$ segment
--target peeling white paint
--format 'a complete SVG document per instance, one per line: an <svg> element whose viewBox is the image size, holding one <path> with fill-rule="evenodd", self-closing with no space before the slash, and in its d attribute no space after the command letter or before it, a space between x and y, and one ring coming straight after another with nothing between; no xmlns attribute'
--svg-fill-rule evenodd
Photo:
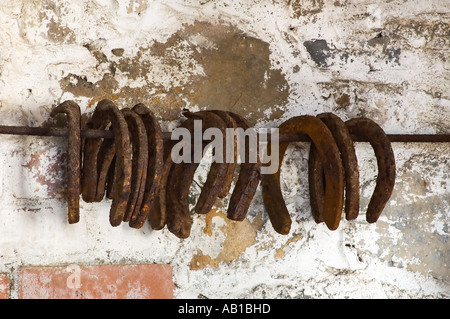
<svg viewBox="0 0 450 319"><path fill-rule="evenodd" d="M206 216L195 216L190 239L180 240L165 230L153 231L146 225L138 231L125 224L112 228L108 221L110 200L92 204L81 202L81 221L73 226L67 223L65 201L49 196L47 187L36 180L35 172L45 174L52 157L66 146L62 139L0 136L0 143L0 203L0 272L15 272L21 265L48 265L122 263L169 263L174 267L175 297L194 298L205 296L211 298L403 298L450 297L450 252L448 244L450 212L450 145L408 144L395 143L394 148L398 171L396 190L377 224L366 224L364 212L375 184L376 163L370 146L357 142L356 147L360 167L361 197L361 213L356 221L342 221L338 230L331 232L323 225L314 224L309 211L307 176L308 144L297 143L288 150L282 173L282 188L293 222L291 233L285 237L274 232L263 207L260 191L256 194L248 219L255 223L261 216L263 224L256 232L256 239L235 260L191 271L188 266L198 250L214 259L222 252L228 233L224 230L227 223L220 215L213 218L211 237L204 233ZM450 5L445 1L395 1L376 5L369 1L342 1L315 7L316 2L287 1L153 1L144 5L135 1L38 1L8 0L0 4L0 46L8 49L0 51L0 125L40 125L48 119L51 108L65 99L75 99L85 113L91 100L62 90L59 81L70 74L82 74L91 82L99 81L109 69L107 63L99 63L87 48L87 44L95 46L111 60L120 61L110 51L115 48L124 48L124 57L133 57L143 48L156 42L163 43L184 25L197 21L230 24L249 35L269 43L273 68L282 70L290 89L288 105L282 106L284 117L272 120L260 119L256 126L274 126L290 116L331 111L346 119L362 115L373 118L389 133L450 133L450 96L448 56L449 40L439 33L430 36L427 29L406 29L407 21L449 24ZM146 76L130 79L126 73L117 70L116 77L120 86L143 87L149 80L166 88L187 85L194 75L204 75L202 65L192 58L194 51L188 46L179 45L170 52L180 65L178 69L165 63L164 57L147 56L152 68ZM319 67L305 48L304 41L323 39L335 55L326 60L328 67ZM52 41L48 34L51 20L71 32L69 37L62 31L61 42ZM199 50L215 48L215 44L200 34L189 39ZM24 167L32 155L41 150L46 154L40 165L29 171ZM350 105L339 107L335 99L343 93L349 94ZM380 33L390 39L385 42L368 42ZM278 107L263 110L268 119ZM164 129L173 129L174 122L163 122ZM395 34L396 26L404 28L406 33ZM197 175L206 176L207 164ZM306 14L297 15L299 3ZM187 101L191 111L199 107Z"/></svg>

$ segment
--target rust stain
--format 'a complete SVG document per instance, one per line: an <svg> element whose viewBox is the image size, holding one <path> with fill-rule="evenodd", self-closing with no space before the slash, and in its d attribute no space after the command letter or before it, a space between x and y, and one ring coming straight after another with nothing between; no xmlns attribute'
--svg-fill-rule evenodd
<svg viewBox="0 0 450 319"><path fill-rule="evenodd" d="M224 218L224 214L220 211L216 209L212 209L207 215L206 213L205 226L203 230L204 233L209 236L212 236L212 230L214 225L213 220L213 218L217 216L220 217Z"/></svg>
<svg viewBox="0 0 450 319"><path fill-rule="evenodd" d="M296 242L302 239L304 237L300 234L294 234L293 236L289 238L283 246L277 249L275 253L275 257L278 258L283 258L285 255L285 248L290 244L294 242Z"/></svg>
<svg viewBox="0 0 450 319"><path fill-rule="evenodd" d="M31 154L29 162L22 166L28 169L37 183L46 187L47 195L51 197L59 196L63 195L65 186L64 178L61 173L65 171L65 165L67 154L61 151L57 151L56 156L50 157L44 149ZM48 162L48 164L43 164L40 162Z"/></svg>
<svg viewBox="0 0 450 319"><path fill-rule="evenodd" d="M215 217L219 217L225 220L226 224L219 228L227 235L222 245L222 249L216 257L216 259L204 254L199 248L191 260L190 265L190 270L200 270L207 266L218 267L221 262L229 263L230 262L237 259L247 248L256 242L256 235L258 230L262 228L263 222L259 214L252 223L247 219L240 221L234 221L227 218L225 213L217 209L212 209L206 216L206 224L203 232L209 236L212 236L213 218Z"/></svg>
<svg viewBox="0 0 450 319"><path fill-rule="evenodd" d="M350 95L345 93L339 96L340 97L335 97L335 101L339 106L344 108L344 109L350 105Z"/></svg>

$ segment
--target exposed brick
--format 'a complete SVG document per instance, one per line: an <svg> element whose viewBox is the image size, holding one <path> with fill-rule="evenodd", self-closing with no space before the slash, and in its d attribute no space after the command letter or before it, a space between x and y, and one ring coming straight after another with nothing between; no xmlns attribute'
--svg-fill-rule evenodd
<svg viewBox="0 0 450 319"><path fill-rule="evenodd" d="M73 265L65 267L27 267L20 270L20 280L19 297L23 299L143 299L166 299L173 298L174 285L172 279L172 267L168 265L152 264L142 264L138 265L115 265L81 266Z"/></svg>
<svg viewBox="0 0 450 319"><path fill-rule="evenodd" d="M5 274L0 274L0 299L9 299L10 297L10 282L9 277Z"/></svg>

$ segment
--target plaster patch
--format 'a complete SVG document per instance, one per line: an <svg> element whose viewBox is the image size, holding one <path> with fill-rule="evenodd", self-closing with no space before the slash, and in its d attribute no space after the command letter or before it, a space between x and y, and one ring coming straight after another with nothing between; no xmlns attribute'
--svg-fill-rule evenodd
<svg viewBox="0 0 450 319"><path fill-rule="evenodd" d="M256 242L256 231L262 227L261 219L258 218L251 222L247 219L241 222L232 221L227 218L225 214L218 210L212 209L206 216L206 222L204 230L204 233L211 237L212 236L213 218L218 217L224 221L225 221L225 225L221 226L220 229L226 236L222 244L222 248L217 257L213 258L209 255L205 255L200 249L197 249L197 253L192 257L190 264L190 270L199 270L207 266L218 267L221 262L228 263L238 258L247 248ZM208 240L217 240L217 235L212 238L208 238Z"/></svg>

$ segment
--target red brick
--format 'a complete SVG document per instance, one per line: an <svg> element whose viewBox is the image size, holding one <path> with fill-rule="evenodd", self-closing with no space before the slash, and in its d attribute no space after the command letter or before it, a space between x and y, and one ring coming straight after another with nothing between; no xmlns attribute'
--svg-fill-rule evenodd
<svg viewBox="0 0 450 319"><path fill-rule="evenodd" d="M20 280L19 297L25 299L148 299L166 299L173 298L174 285L172 279L172 267L168 265L150 264L142 265L110 265L88 266L48 267L27 267L20 270Z"/></svg>
<svg viewBox="0 0 450 319"><path fill-rule="evenodd" d="M5 274L0 274L0 299L9 299L10 297L10 282L9 277Z"/></svg>

